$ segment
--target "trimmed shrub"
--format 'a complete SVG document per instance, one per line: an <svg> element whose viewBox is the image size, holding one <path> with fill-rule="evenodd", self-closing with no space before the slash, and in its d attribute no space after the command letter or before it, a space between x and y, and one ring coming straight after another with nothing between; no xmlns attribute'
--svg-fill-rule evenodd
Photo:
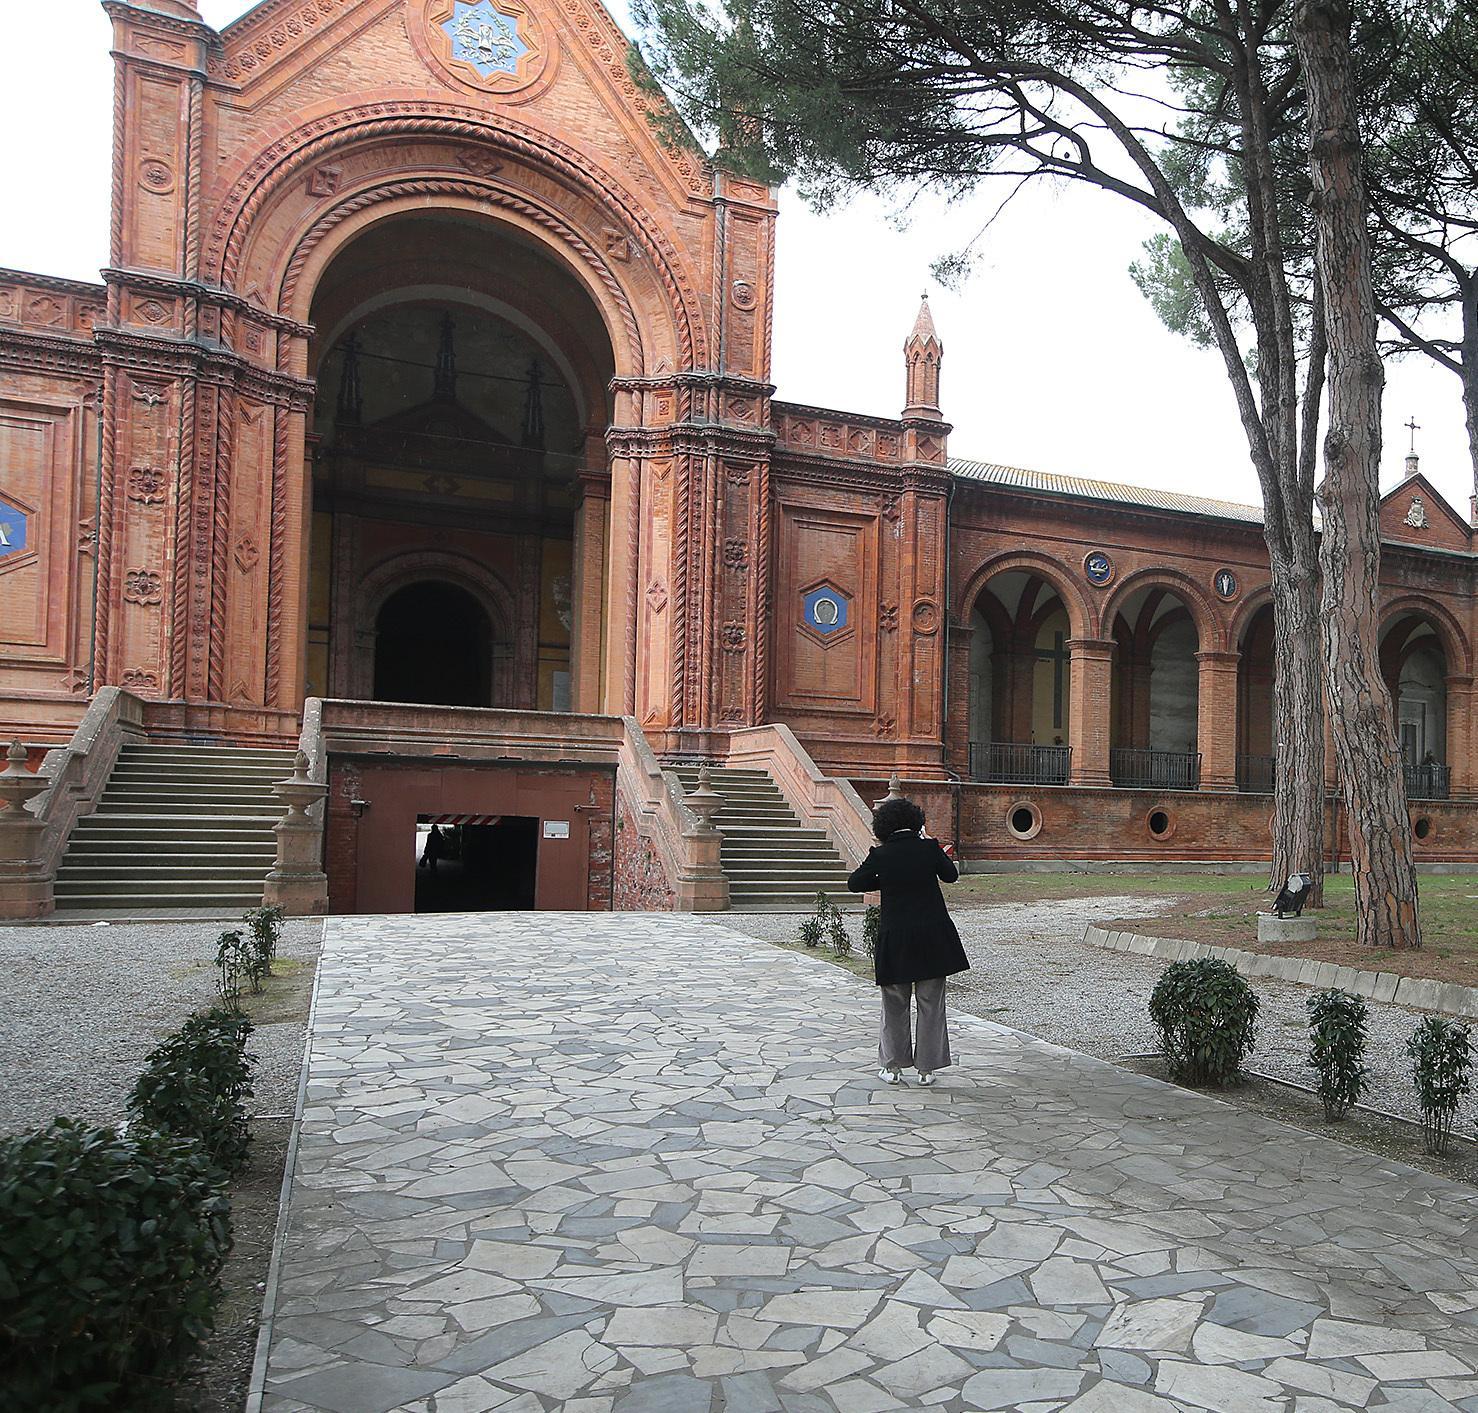
<svg viewBox="0 0 1478 1413"><path fill-rule="evenodd" d="M221 1266L231 1246L229 1207L205 1155L196 1144L148 1130L122 1137L113 1129L92 1129L60 1119L46 1129L0 1141L0 1353L8 1407L76 1413L80 1410L148 1410L173 1408L172 1383L211 1328Z"/></svg>
<svg viewBox="0 0 1478 1413"><path fill-rule="evenodd" d="M1472 1060L1471 1029L1464 1023L1438 1016L1426 1016L1419 1022L1406 1043L1406 1051L1412 1061L1413 1075L1422 1116L1423 1135L1427 1153L1440 1156L1445 1153L1450 1141L1452 1125L1462 1098L1469 1091Z"/></svg>
<svg viewBox="0 0 1478 1413"><path fill-rule="evenodd" d="M281 936L284 917L283 909L277 906L263 906L248 910L243 915L243 921L247 924L251 940L257 951L262 975L270 976Z"/></svg>
<svg viewBox="0 0 1478 1413"><path fill-rule="evenodd" d="M219 1008L190 1017L179 1030L150 1053L126 1103L136 1124L199 1144L212 1168L227 1176L240 1170L247 1158L250 1138L245 1100L251 1096L253 1058L245 1054L245 1044L254 1027L242 1014Z"/></svg>
<svg viewBox="0 0 1478 1413"><path fill-rule="evenodd" d="M1328 1121L1341 1121L1367 1088L1368 1071L1363 1063L1366 1046L1367 1007L1363 998L1333 988L1308 997L1307 1004L1310 1020L1310 1045L1308 1061L1318 1074L1318 1089Z"/></svg>
<svg viewBox="0 0 1478 1413"><path fill-rule="evenodd" d="M1259 1003L1256 995L1231 965L1219 959L1204 958L1170 964L1156 984L1149 1005L1150 1018L1160 1033L1161 1047L1173 1079L1192 1086L1225 1085L1239 1078L1243 1061L1253 1048Z"/></svg>
<svg viewBox="0 0 1478 1413"><path fill-rule="evenodd" d="M221 932L219 937L216 957L217 987L224 1007L233 1012L240 1010L240 998L244 987L254 994L260 993L266 970L261 954L254 941L247 940L240 929Z"/></svg>
<svg viewBox="0 0 1478 1413"><path fill-rule="evenodd" d="M881 917L880 905L868 905L864 913L862 928L863 945L868 957L875 960Z"/></svg>

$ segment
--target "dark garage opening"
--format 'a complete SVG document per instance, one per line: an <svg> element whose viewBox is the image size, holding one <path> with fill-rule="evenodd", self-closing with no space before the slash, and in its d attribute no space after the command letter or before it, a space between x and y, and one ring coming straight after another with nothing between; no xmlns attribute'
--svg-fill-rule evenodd
<svg viewBox="0 0 1478 1413"><path fill-rule="evenodd" d="M419 815L417 820L415 863L415 909L416 913L533 910L535 906L539 821L533 817L511 816Z"/></svg>

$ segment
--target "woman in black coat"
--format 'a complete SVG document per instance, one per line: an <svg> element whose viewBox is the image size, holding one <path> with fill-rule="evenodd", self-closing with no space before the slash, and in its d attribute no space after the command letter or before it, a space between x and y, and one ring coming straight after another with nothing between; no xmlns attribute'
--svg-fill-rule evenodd
<svg viewBox="0 0 1478 1413"><path fill-rule="evenodd" d="M881 916L875 952L875 977L883 1000L879 1077L889 1084L899 1084L903 1067L916 1066L920 1084L933 1084L934 1072L951 1063L945 1011L945 977L970 968L938 884L958 879L958 868L938 841L924 834L924 812L910 800L897 798L883 801L873 813L873 832L879 842L847 881L850 892L881 892ZM917 1039L910 1034L910 996L917 1002Z"/></svg>

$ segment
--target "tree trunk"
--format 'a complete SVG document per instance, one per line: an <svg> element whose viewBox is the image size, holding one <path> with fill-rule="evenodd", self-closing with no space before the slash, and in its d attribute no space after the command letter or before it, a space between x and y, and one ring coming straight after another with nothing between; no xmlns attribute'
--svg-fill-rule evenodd
<svg viewBox="0 0 1478 1413"><path fill-rule="evenodd" d="M1289 566L1272 577L1275 636L1275 731L1276 783L1270 891L1281 889L1291 873L1303 873L1313 880L1312 906L1322 906L1324 862L1324 786L1323 679L1320 634L1320 586L1311 564L1302 575Z"/></svg>
<svg viewBox="0 0 1478 1413"><path fill-rule="evenodd" d="M1466 428L1473 471L1473 494L1478 507L1478 269L1469 273L1462 290L1461 374Z"/></svg>
<svg viewBox="0 0 1478 1413"><path fill-rule="evenodd" d="M1317 268L1324 299L1329 351L1329 423L1324 443L1325 479L1320 495L1324 642L1332 729L1348 820L1360 943L1413 949L1421 945L1410 827L1391 702L1379 670L1378 648L1380 545L1378 518L1383 370L1378 350L1360 144L1352 98L1349 0L1301 0L1295 18L1295 40L1308 83L1311 179L1317 242Z"/></svg>

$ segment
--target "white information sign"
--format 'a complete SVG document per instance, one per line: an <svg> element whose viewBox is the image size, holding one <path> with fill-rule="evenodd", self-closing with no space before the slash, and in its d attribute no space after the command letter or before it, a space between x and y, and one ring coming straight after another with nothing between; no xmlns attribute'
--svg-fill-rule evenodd
<svg viewBox="0 0 1478 1413"><path fill-rule="evenodd" d="M543 839L568 839L570 835L570 821L545 820L543 824Z"/></svg>

